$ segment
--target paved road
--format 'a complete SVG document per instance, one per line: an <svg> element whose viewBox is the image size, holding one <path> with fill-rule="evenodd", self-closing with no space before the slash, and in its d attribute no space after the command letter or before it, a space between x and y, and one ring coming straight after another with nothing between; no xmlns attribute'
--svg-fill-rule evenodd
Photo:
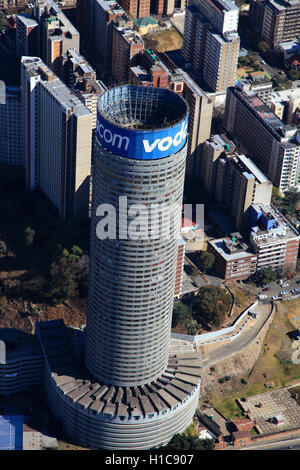
<svg viewBox="0 0 300 470"><path fill-rule="evenodd" d="M266 63L265 62L261 56L257 53L256 53L252 55L259 60L261 66L263 70L267 72L267 74L268 74L272 77L277 74L278 74L279 70L280 69L271 66Z"/></svg>
<svg viewBox="0 0 300 470"><path fill-rule="evenodd" d="M279 441L275 441L263 444L261 443L250 446L245 447L238 450L300 450L300 437L296 438L287 439Z"/></svg>
<svg viewBox="0 0 300 470"><path fill-rule="evenodd" d="M264 322L267 318L271 311L271 303L264 304L260 302L256 308L255 307L255 311L258 314L256 319L252 319L249 324L243 332L234 340L230 342L225 344L219 343L220 346L213 350L206 353L203 362L203 366L209 366L234 355L240 352L251 344L255 339L258 333Z"/></svg>

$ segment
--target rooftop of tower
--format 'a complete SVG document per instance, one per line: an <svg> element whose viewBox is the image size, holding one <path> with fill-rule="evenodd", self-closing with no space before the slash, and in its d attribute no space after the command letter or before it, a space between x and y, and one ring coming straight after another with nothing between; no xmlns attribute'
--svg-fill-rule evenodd
<svg viewBox="0 0 300 470"><path fill-rule="evenodd" d="M187 103L178 95L168 89L164 89L131 85L125 85L110 89L99 98L98 110L102 117L113 124L128 129L157 129L170 127L184 119L188 111Z"/></svg>

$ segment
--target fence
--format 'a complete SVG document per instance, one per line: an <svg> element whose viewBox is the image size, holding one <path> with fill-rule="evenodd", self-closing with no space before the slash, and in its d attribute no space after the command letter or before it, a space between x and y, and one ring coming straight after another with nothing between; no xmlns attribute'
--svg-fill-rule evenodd
<svg viewBox="0 0 300 470"><path fill-rule="evenodd" d="M224 328L213 332L205 333L204 334L195 336L172 333L172 338L185 340L193 342L197 344L200 343L205 343L223 340L234 339L241 333L248 323L252 317L249 317L249 312L254 309L257 305L259 301L256 301L242 313L240 317L238 317L231 327ZM226 336L228 337L217 339L222 336L228 335L234 331L241 323L239 331L230 337ZM246 317L248 317L244 324L243 322Z"/></svg>

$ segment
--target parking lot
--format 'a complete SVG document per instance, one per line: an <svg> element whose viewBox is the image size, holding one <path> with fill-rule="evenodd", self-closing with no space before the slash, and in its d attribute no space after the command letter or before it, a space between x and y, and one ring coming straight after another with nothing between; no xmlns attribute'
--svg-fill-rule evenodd
<svg viewBox="0 0 300 470"><path fill-rule="evenodd" d="M262 300L289 300L295 298L300 295L300 280L294 279L290 280L281 281L273 282L263 288L257 289L257 296Z"/></svg>

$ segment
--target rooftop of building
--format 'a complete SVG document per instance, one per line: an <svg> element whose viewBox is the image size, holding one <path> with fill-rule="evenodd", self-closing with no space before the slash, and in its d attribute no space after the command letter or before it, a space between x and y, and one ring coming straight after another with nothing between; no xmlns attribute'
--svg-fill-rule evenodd
<svg viewBox="0 0 300 470"><path fill-rule="evenodd" d="M258 97L256 93L250 90L241 90L235 86L234 93L242 97L246 101L248 105L252 110L254 114L258 116L265 125L266 126L271 129L276 136L278 140L284 141L285 140L294 139L298 130L298 129L282 122L274 112L264 103L262 99Z"/></svg>
<svg viewBox="0 0 300 470"><path fill-rule="evenodd" d="M34 19L28 14L19 14L21 15L17 15L17 19L21 21L22 23L28 27L33 26L38 26L38 24L35 19Z"/></svg>
<svg viewBox="0 0 300 470"><path fill-rule="evenodd" d="M74 36L79 34L75 27L67 17L60 9L58 5L52 0L48 0L42 4L43 14L44 20L48 22L49 27L51 28L51 23L58 21L59 22L59 26L61 30L64 35L68 32Z"/></svg>
<svg viewBox="0 0 300 470"><path fill-rule="evenodd" d="M300 9L300 1L298 0L269 0L269 3L268 1L267 6L271 7L273 10L278 11L280 12L292 7L297 7L297 5Z"/></svg>
<svg viewBox="0 0 300 470"><path fill-rule="evenodd" d="M153 25L157 25L159 21L151 16L147 16L149 17L138 18L134 19L133 22L137 28L140 28L144 26Z"/></svg>
<svg viewBox="0 0 300 470"><path fill-rule="evenodd" d="M259 224L252 227L251 237L251 241L258 247L269 243L275 243L279 241L285 241L289 239L300 239L299 233L287 219L283 215L277 208L271 204L254 204L251 206L259 215L260 213L264 216L265 220L274 221L274 222L269 230Z"/></svg>
<svg viewBox="0 0 300 470"><path fill-rule="evenodd" d="M134 44L144 44L143 40L136 31L133 30L131 26L127 24L125 25L121 25L115 24L114 26L116 30L118 30L124 39L128 42Z"/></svg>
<svg viewBox="0 0 300 470"><path fill-rule="evenodd" d="M208 0L215 8L221 12L222 11L231 11L238 10L238 7L230 0Z"/></svg>
<svg viewBox="0 0 300 470"><path fill-rule="evenodd" d="M90 111L86 108L78 97L48 68L40 58L36 57L30 57L22 56L21 62L26 68L27 74L31 77L40 76L40 83L55 97L62 107L63 107L67 110L71 109L76 116L90 115Z"/></svg>
<svg viewBox="0 0 300 470"><path fill-rule="evenodd" d="M239 170L242 173L247 177L249 178L254 177L257 182L261 184L263 183L267 183L272 184L268 179L258 168L253 162L251 159L242 154L234 154L233 158L236 166Z"/></svg>
<svg viewBox="0 0 300 470"><path fill-rule="evenodd" d="M105 93L100 97L98 106L99 112L106 120L120 127L131 129L152 129L167 128L183 120L186 116L188 108L186 102L179 96L175 93L165 88L146 87L133 85L125 85L113 88Z"/></svg>
<svg viewBox="0 0 300 470"><path fill-rule="evenodd" d="M229 237L222 238L211 240L208 242L222 258L226 260L227 262L257 256L253 252L250 247L243 238L240 234L235 234L235 236L232 234L231 238Z"/></svg>
<svg viewBox="0 0 300 470"><path fill-rule="evenodd" d="M35 356L37 357L42 355L39 343L35 335L33 335L21 330L10 328L0 328L0 341L3 341L5 344L6 358L6 362L13 361L17 361L31 356Z"/></svg>
<svg viewBox="0 0 300 470"><path fill-rule="evenodd" d="M233 152L234 151L236 147L234 143L227 138L224 134L216 134L214 135L213 135L208 139L205 142L215 149L215 150L225 148L223 149L229 151Z"/></svg>
<svg viewBox="0 0 300 470"><path fill-rule="evenodd" d="M281 102L287 102L291 99L296 98L300 98L300 88L291 88L287 89L279 91L274 91L272 94L272 101Z"/></svg>

